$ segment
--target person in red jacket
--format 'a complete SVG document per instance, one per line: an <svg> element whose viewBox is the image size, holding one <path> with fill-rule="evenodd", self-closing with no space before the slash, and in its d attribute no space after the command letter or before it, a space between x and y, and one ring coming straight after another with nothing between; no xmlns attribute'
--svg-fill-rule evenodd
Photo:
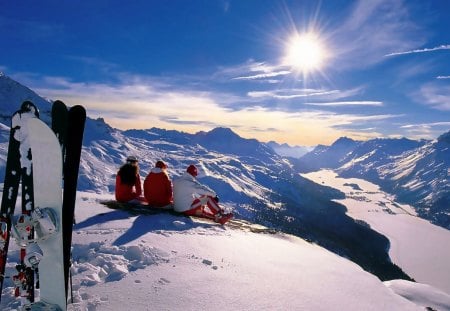
<svg viewBox="0 0 450 311"><path fill-rule="evenodd" d="M137 158L133 156L129 156L127 159L125 164L121 166L117 174L116 179L115 196L117 201L121 202L136 203L144 202L146 200L142 195L142 188L140 179L138 162Z"/></svg>
<svg viewBox="0 0 450 311"><path fill-rule="evenodd" d="M159 160L156 163L154 168L150 172L147 176L144 181L144 195L146 199L150 206L160 208L172 208L173 199L172 184L167 172L167 165L163 161Z"/></svg>

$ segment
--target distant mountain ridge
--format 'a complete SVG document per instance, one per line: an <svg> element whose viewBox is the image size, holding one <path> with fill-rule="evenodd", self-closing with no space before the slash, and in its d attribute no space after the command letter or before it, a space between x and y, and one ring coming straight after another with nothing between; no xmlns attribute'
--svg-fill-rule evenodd
<svg viewBox="0 0 450 311"><path fill-rule="evenodd" d="M296 163L296 168L303 172L315 171L324 168L334 169L343 177L355 177L365 179L379 185L385 191L396 195L400 201L413 205L417 210L420 216L450 230L450 131L443 134L435 141L421 140L417 141L404 138L398 139L374 139L367 141L356 141L346 138L340 138L330 146L320 146L299 159Z"/></svg>
<svg viewBox="0 0 450 311"><path fill-rule="evenodd" d="M299 146L290 146L290 145L286 143L280 144L274 141L269 142L265 144L267 145L271 148L278 154L285 157L298 158L299 158L312 150L313 150L314 147Z"/></svg>

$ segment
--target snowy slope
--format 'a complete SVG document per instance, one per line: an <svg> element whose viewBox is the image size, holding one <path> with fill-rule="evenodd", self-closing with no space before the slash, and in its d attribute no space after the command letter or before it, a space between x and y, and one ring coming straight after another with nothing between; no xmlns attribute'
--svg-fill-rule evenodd
<svg viewBox="0 0 450 311"><path fill-rule="evenodd" d="M450 296L432 287L422 288L410 282L385 284L353 263L304 240L284 234L259 234L188 218L169 215L132 216L122 211L108 209L97 202L109 196L89 193L78 193L76 216L78 223L75 228L73 258L74 304L70 305L69 310L309 310L424 310L423 303L434 308L439 304L445 307L438 310L450 310ZM1 310L11 310L17 306L9 283L4 293ZM413 292L414 303L394 293L401 292L403 296ZM8 270L13 270L12 263L8 263Z"/></svg>
<svg viewBox="0 0 450 311"><path fill-rule="evenodd" d="M380 178L384 180L391 181L386 188L396 194L399 200L407 202L415 202L419 216L423 217L443 226L450 229L450 131L440 136L437 140L428 143L423 146L396 158L390 163L380 167L379 172Z"/></svg>

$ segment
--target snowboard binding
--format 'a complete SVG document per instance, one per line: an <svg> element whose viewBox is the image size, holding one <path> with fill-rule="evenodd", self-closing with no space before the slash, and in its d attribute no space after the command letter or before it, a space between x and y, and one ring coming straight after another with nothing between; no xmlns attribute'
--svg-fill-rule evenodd
<svg viewBox="0 0 450 311"><path fill-rule="evenodd" d="M26 247L30 244L45 240L54 234L59 231L57 218L56 214L52 208L43 208L35 207L35 208L30 215L23 214L19 215L11 231L18 245L22 247ZM34 237L30 238L30 232L34 229Z"/></svg>

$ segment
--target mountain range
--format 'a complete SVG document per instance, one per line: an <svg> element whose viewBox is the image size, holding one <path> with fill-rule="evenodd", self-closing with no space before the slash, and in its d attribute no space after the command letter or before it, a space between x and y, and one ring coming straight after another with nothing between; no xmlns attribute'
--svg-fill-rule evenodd
<svg viewBox="0 0 450 311"><path fill-rule="evenodd" d="M298 171L305 172L315 171L324 168L333 169L342 177L348 178L352 177L365 179L378 185L385 191L395 195L398 201L414 206L419 216L429 220L438 225L450 229L450 131L443 134L435 140L423 140L417 141L404 138L398 139L374 139L366 141L355 141L349 138L340 138L330 146L317 146L314 150L297 160L293 160Z"/></svg>
<svg viewBox="0 0 450 311"><path fill-rule="evenodd" d="M330 147L319 146L298 160L281 156L271 146L252 139L244 139L230 129L220 128L194 134L156 128L124 131L110 127L103 118L95 119L87 118L80 168L78 188L82 191L102 193L106 192L113 193L116 173L129 154L139 158L141 176L145 177L157 160L162 159L169 165L169 173L173 179L181 175L189 164L195 163L200 169L200 180L216 190L220 197L220 202L228 209L232 209L237 217L293 234L320 245L355 262L384 281L395 278L412 279L392 263L387 252L389 245L388 239L365 224L357 221L347 215L345 208L333 200L343 198L344 194L334 189L322 186L302 177L299 173L317 168L328 167L336 168L340 174L352 174L358 172L367 179L375 178L405 181L405 177L395 173L413 161L435 161L409 166L412 171L431 166L437 168L436 174L443 172L441 166L448 168L448 147L448 138L445 134L437 142L402 140L402 146L388 140L376 140L365 142L357 142L347 138L341 138ZM31 100L37 104L45 121L49 114L51 103L5 75L0 75L0 114L3 118L0 130L0 176L3 180L7 152L9 124L8 116L17 109L24 100ZM432 177L438 179L432 194L440 193L444 201L449 196L448 179L437 176ZM408 199L400 190L410 193L417 188L392 186L392 190L399 190L399 195ZM430 198L417 191L425 201ZM444 208L443 215L448 212Z"/></svg>

